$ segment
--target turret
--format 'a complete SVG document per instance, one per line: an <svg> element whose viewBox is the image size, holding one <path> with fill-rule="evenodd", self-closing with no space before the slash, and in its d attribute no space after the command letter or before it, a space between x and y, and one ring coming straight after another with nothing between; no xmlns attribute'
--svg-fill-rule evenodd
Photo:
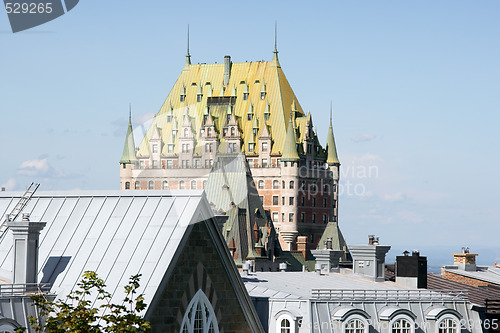
<svg viewBox="0 0 500 333"><path fill-rule="evenodd" d="M121 189L131 189L132 179L132 171L133 167L137 164L138 160L137 161L135 146L131 121L131 111L129 111L129 122L123 151L122 156L120 160L120 177L122 180Z"/></svg>
<svg viewBox="0 0 500 333"><path fill-rule="evenodd" d="M281 157L281 161L290 162L296 162L300 160L299 156L297 152L296 141L297 141L295 133L295 130L293 125L292 118L290 118L287 131L283 149L283 152Z"/></svg>

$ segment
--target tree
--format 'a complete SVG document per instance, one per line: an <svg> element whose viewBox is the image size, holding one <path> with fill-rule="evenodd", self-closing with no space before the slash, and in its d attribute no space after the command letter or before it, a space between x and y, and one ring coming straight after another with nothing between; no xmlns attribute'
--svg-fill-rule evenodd
<svg viewBox="0 0 500 333"><path fill-rule="evenodd" d="M139 313L147 307L142 293L137 295L137 291L141 274L130 276L129 284L125 286L125 297L122 305L111 304L111 294L105 290L106 285L103 280L99 278L95 272L85 271L78 285L78 289L70 293L65 300L48 300L43 294L33 296L32 298L40 313L38 318L30 317L30 323L33 329L38 332L48 332L52 333L69 332L91 333L110 332L146 332L150 330L150 324ZM97 300L104 303L97 307L92 307L92 301L88 298L97 293Z"/></svg>

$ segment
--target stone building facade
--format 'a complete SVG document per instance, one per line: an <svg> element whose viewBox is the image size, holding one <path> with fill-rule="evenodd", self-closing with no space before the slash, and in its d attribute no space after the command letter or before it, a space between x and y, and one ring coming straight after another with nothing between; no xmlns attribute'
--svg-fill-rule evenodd
<svg viewBox="0 0 500 333"><path fill-rule="evenodd" d="M321 144L314 130L312 116L304 112L283 72L275 49L272 61L233 63L228 55L221 64L193 64L188 50L184 68L138 147L134 143L132 125L130 120L120 165L121 189L153 189L157 190L178 189L203 189L217 153L243 152L248 160L258 193L265 209L269 210L284 250L295 250L297 235L307 236L309 249L315 249L328 222L338 221L338 188L340 163L337 156L331 119L325 149Z"/></svg>

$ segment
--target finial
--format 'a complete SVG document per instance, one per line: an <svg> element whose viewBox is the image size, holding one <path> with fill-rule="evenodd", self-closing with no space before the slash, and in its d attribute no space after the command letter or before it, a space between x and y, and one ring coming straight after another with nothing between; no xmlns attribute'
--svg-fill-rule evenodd
<svg viewBox="0 0 500 333"><path fill-rule="evenodd" d="M331 100L330 111L330 126L332 123L332 107L333 109L332 105L332 101Z"/></svg>
<svg viewBox="0 0 500 333"><path fill-rule="evenodd" d="M129 103L129 123L131 123L131 103Z"/></svg>
<svg viewBox="0 0 500 333"><path fill-rule="evenodd" d="M277 21L275 21L275 46L274 53L278 53L277 48Z"/></svg>
<svg viewBox="0 0 500 333"><path fill-rule="evenodd" d="M273 59L272 61L273 65L271 66L276 67L280 67L280 65L278 59L277 41L277 21L275 21L275 47L273 53Z"/></svg>
<svg viewBox="0 0 500 333"><path fill-rule="evenodd" d="M187 35L187 51L185 64L184 69L188 69L191 64L191 57L189 47L189 26L188 24Z"/></svg>

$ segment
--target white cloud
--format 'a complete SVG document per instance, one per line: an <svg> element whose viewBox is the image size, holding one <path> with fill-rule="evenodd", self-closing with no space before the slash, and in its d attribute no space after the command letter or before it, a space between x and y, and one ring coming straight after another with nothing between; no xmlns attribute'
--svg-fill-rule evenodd
<svg viewBox="0 0 500 333"><path fill-rule="evenodd" d="M15 178L9 178L6 183L5 183L0 187L4 187L7 190L14 190L16 185L16 181Z"/></svg>
<svg viewBox="0 0 500 333"><path fill-rule="evenodd" d="M382 195L384 196L382 197L384 201L395 202L402 201L407 199L407 195L403 193L399 192L395 193Z"/></svg>
<svg viewBox="0 0 500 333"><path fill-rule="evenodd" d="M144 125L147 123L150 124L155 114L150 112L148 113L147 113L133 117L132 121L134 125L135 124L139 124Z"/></svg>
<svg viewBox="0 0 500 333"><path fill-rule="evenodd" d="M372 140L376 138L376 136L372 134L362 134L355 137L351 138L352 141L356 143L365 142L371 141Z"/></svg>
<svg viewBox="0 0 500 333"><path fill-rule="evenodd" d="M29 160L22 162L17 171L19 175L31 176L35 176L42 175L46 174L50 169L47 158L44 158L40 159Z"/></svg>

